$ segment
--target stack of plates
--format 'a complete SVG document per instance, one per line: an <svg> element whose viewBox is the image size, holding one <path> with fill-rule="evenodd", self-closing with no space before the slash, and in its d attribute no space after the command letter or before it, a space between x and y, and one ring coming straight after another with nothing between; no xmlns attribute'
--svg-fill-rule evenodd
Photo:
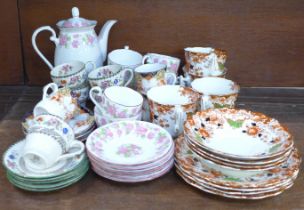
<svg viewBox="0 0 304 210"><path fill-rule="evenodd" d="M160 177L169 171L172 167L174 163L173 152L174 154L174 145L172 138L168 132L159 126L151 123L140 121L119 121L100 127L90 134L86 142L87 153L94 171L101 176L115 181L124 182L139 182L151 180Z"/></svg>
<svg viewBox="0 0 304 210"><path fill-rule="evenodd" d="M22 189L30 191L43 192L48 191L52 191L64 188L80 180L85 175L89 168L89 163L87 158L84 153L77 157L72 158L58 162L57 164L50 168L39 173L27 170L22 159L20 161L20 154L24 145L25 141L23 140L13 145L4 153L3 158L3 165L5 166L8 180L15 186Z"/></svg>
<svg viewBox="0 0 304 210"><path fill-rule="evenodd" d="M268 117L260 113L256 113L244 110L228 109L217 109L198 112L186 121L184 135L180 136L176 143L176 166L178 174L188 183L204 191L226 197L242 199L260 199L277 195L281 193L292 186L295 179L297 177L301 160L297 150L293 146L293 139L289 132L276 120Z"/></svg>
<svg viewBox="0 0 304 210"><path fill-rule="evenodd" d="M80 141L85 141L91 132L96 129L97 125L96 127L94 116L91 112L91 111L84 107L81 107L81 113L73 118L66 122L70 125L74 132L75 136L76 139ZM33 123L34 117L32 112L30 112L26 114L22 120L22 128L24 133L26 134L28 129Z"/></svg>

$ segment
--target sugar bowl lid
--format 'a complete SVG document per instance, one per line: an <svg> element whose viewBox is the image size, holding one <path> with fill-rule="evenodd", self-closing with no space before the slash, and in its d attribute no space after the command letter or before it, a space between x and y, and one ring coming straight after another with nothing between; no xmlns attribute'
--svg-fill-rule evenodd
<svg viewBox="0 0 304 210"><path fill-rule="evenodd" d="M72 10L72 15L73 17L68 19L59 21L57 24L58 27L61 28L82 28L94 26L96 25L97 21L93 20L89 20L79 17L79 9L77 7L73 7Z"/></svg>

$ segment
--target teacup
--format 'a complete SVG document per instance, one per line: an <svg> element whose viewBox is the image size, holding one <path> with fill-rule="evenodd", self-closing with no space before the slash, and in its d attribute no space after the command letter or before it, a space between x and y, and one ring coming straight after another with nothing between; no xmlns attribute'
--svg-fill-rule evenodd
<svg viewBox="0 0 304 210"><path fill-rule="evenodd" d="M142 110L143 98L140 93L135 91L130 88L121 86L112 86L107 88L103 91L100 87L96 86L90 89L90 97L92 101L96 106L99 110L103 110L114 118L127 118L135 116L139 114Z"/></svg>
<svg viewBox="0 0 304 210"><path fill-rule="evenodd" d="M40 115L32 119L26 133L30 133L38 131L40 132L41 128L42 129L49 132L46 134L50 135L57 134L55 135L60 135L62 139L66 142L68 142L75 139L75 135L72 127L68 125L68 123L57 117L52 115L46 114L42 115Z"/></svg>
<svg viewBox="0 0 304 210"><path fill-rule="evenodd" d="M176 77L175 73L167 72L166 71L166 65L162 64L143 64L135 69L135 73L136 85L138 91L145 95L150 89L156 86L160 86L168 84L169 85L174 85L176 82Z"/></svg>
<svg viewBox="0 0 304 210"><path fill-rule="evenodd" d="M22 158L24 161L26 166L29 170L36 171L40 171L51 167L60 161L77 156L84 152L84 145L79 141L73 140L69 142L66 147L62 144L67 143L63 139L58 136L52 136L45 133L38 132L35 132L27 134L26 139L25 145L23 149ZM75 151L68 152L73 148L77 148L73 150Z"/></svg>
<svg viewBox="0 0 304 210"><path fill-rule="evenodd" d="M221 75L225 69L224 65L226 61L227 57L227 55L226 51L220 49L216 49L208 47L190 47L183 49L185 50L186 68L187 70L190 74L202 77L209 76L214 76Z"/></svg>
<svg viewBox="0 0 304 210"><path fill-rule="evenodd" d="M142 112L141 112L136 115L132 117L124 118L114 118L113 116L109 115L105 112L101 110L96 107L94 109L94 113L95 121L98 127L105 125L112 122L127 120L141 120L142 116Z"/></svg>
<svg viewBox="0 0 304 210"><path fill-rule="evenodd" d="M85 63L78 61L72 61L57 66L52 69L50 73L52 79L54 83L55 83L59 86L66 86L72 88L79 86L81 86L86 81L87 77L87 70L89 65L92 65L94 69L95 65L94 62L88 61L90 62Z"/></svg>
<svg viewBox="0 0 304 210"><path fill-rule="evenodd" d="M222 78L216 77L203 77L205 78L195 79L191 84L192 88L196 91L200 93L202 95L201 100L201 110L205 110L211 108L232 108L235 106L235 102L237 98L240 87L234 82L230 80Z"/></svg>
<svg viewBox="0 0 304 210"><path fill-rule="evenodd" d="M71 93L72 97L76 98L78 102L79 105L85 105L86 102L89 96L89 94L90 86L86 84L84 85L79 87L73 88L71 88Z"/></svg>
<svg viewBox="0 0 304 210"><path fill-rule="evenodd" d="M154 87L148 91L147 96L149 101L150 109L150 118L152 122L159 125L167 130L173 137L177 137L181 133L183 132L183 125L188 115L194 113L197 109L200 99L200 95L191 89L192 88L183 87L176 85L166 85L162 86Z"/></svg>
<svg viewBox="0 0 304 210"><path fill-rule="evenodd" d="M173 57L165 55L154 53L146 53L148 54L144 55L142 62L142 64L146 64L146 63L150 64L153 63L157 63L166 65L166 71L169 72L175 73L177 76L180 63L180 59L178 58Z"/></svg>
<svg viewBox="0 0 304 210"><path fill-rule="evenodd" d="M128 68L124 69L119 65L107 65L109 66L104 66L96 69L91 72L88 76L89 82L91 86L91 87L98 86L104 89L111 86L125 86L129 85L133 78L134 77L133 70Z"/></svg>
<svg viewBox="0 0 304 210"><path fill-rule="evenodd" d="M77 100L71 96L71 92L70 89L66 88L60 88L59 90L57 84L53 83L50 83L44 87L43 90L43 97L41 101L35 106L33 112L34 116L38 116L44 114L51 114L59 117L64 120L67 120L72 118L72 117L80 112L80 110L77 104ZM48 93L49 90L51 90L51 93Z"/></svg>
<svg viewBox="0 0 304 210"><path fill-rule="evenodd" d="M122 68L129 68L134 69L141 64L143 56L139 53L133 50L131 50L130 51L129 46L125 46L124 49L118 49L114 50L108 54L108 65L115 64L122 66Z"/></svg>

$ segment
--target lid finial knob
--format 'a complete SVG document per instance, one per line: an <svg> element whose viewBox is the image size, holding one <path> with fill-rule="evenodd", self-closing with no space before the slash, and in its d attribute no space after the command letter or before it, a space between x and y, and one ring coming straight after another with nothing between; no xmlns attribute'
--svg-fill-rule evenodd
<svg viewBox="0 0 304 210"><path fill-rule="evenodd" d="M79 17L79 11L78 7L73 7L72 10L72 16L75 17Z"/></svg>

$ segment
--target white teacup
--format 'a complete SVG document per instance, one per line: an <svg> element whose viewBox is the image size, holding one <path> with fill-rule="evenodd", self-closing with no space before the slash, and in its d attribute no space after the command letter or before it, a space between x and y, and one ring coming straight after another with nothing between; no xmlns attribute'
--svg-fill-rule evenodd
<svg viewBox="0 0 304 210"><path fill-rule="evenodd" d="M211 108L232 108L235 106L235 102L237 98L240 87L234 82L230 80L222 78L216 77L203 77L205 78L196 79L191 83L191 87L197 92L198 92L202 95L201 100L201 110L205 110Z"/></svg>
<svg viewBox="0 0 304 210"><path fill-rule="evenodd" d="M51 167L60 161L79 155L84 152L84 144L79 141L74 140L69 142L67 146L68 150L75 148L75 151L70 152L65 149L64 145L63 145L65 141L57 136L56 137L43 133L36 132L27 134L26 139L25 145L23 149L22 158L24 161L26 166L29 170L36 171L40 171Z"/></svg>
<svg viewBox="0 0 304 210"><path fill-rule="evenodd" d="M133 50L131 50L130 51L129 46L125 46L124 49L118 49L111 51L108 55L108 65L115 64L122 66L122 68L129 68L134 69L141 64L143 57L141 54Z"/></svg>
<svg viewBox="0 0 304 210"><path fill-rule="evenodd" d="M59 90L57 84L53 83L50 83L43 88L43 97L41 101L34 107L33 113L35 117L40 115L47 114L51 114L59 117L64 120L66 120L71 119L74 115L79 113L80 110L77 104L77 99L73 98L71 95L70 89L66 88L60 88ZM51 90L51 93L48 93L49 90Z"/></svg>

